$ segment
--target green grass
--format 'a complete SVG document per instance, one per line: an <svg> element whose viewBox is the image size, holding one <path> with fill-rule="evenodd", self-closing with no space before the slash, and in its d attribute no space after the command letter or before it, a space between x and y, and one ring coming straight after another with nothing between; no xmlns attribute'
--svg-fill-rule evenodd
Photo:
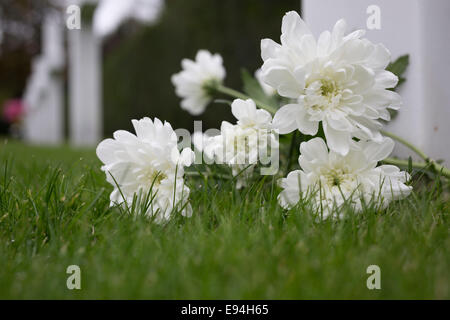
<svg viewBox="0 0 450 320"><path fill-rule="evenodd" d="M189 219L177 217L164 226L152 224L146 218L121 214L117 208L110 208L108 196L112 189L106 182L93 150L73 150L67 147L55 148L38 148L10 142L0 143L0 299L32 298L87 299L132 298L145 299L346 299L450 298L449 282L450 254L448 184L426 183L421 173L415 175L416 191L408 199L393 203L387 210L379 212L369 209L359 215L350 214L341 221L316 222L306 205L285 213L277 204L275 195L280 191L271 177L259 177L246 190L234 191L231 182L211 179L189 180L194 216ZM366 286L366 268L373 263L381 267L381 290L368 290ZM81 290L68 290L66 286L66 267L74 264L81 267Z"/></svg>

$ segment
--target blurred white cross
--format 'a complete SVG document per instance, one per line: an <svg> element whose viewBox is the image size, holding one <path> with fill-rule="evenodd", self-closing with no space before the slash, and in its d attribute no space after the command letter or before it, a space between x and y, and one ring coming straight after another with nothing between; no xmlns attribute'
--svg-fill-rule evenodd
<svg viewBox="0 0 450 320"><path fill-rule="evenodd" d="M45 18L42 30L42 51L41 55L35 58L32 65L32 73L28 80L24 95L25 110L24 129L25 139L29 142L49 144L62 142L63 136L63 89L62 80L60 73L64 65L64 55L63 32L61 20L59 16L54 14L48 14Z"/></svg>

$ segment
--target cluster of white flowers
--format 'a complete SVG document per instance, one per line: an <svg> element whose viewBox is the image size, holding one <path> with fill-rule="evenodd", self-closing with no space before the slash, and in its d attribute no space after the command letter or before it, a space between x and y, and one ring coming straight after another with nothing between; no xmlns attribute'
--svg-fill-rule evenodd
<svg viewBox="0 0 450 320"><path fill-rule="evenodd" d="M231 166L233 176L238 176L236 188L243 187L260 159L268 156L268 150L278 152L278 133L285 134L298 130L305 135L316 136L321 126L326 140L316 137L300 144L299 170L292 171L279 182L282 190L278 197L280 205L287 209L295 207L302 199L313 199L314 210L324 217L335 216L335 210L347 203L359 212L365 203L374 203L381 208L386 206L390 201L403 198L413 189L405 183L410 179L408 174L391 165L377 166L378 162L387 158L394 146L393 140L381 136L382 120L390 120L389 108L397 109L401 103L399 95L388 89L396 86L398 78L386 69L390 59L390 52L382 44L374 44L363 38L364 31L358 30L346 35L346 21L338 21L331 32L326 31L316 40L304 22L296 12L289 12L283 17L281 44L265 38L261 43L262 67L255 72L255 77L268 97L277 94L290 102L279 109L272 118L270 112L256 107L271 108L255 100L235 99L231 105L231 111L237 120L236 125L223 120L218 136L201 137L201 149L207 157L215 162ZM152 192L154 196L146 213L160 221L168 220L176 205L180 205L183 214L189 216L192 210L188 202L189 188L184 185L184 166L190 165L193 159L193 151L187 148L180 153L177 147L177 137L170 124L146 118L132 121L137 135L124 131L114 132L114 139L103 140L97 148L97 155L104 164L102 168L107 174L107 179L114 187L111 197L112 204L131 204L138 193ZM223 86L225 75L222 57L200 49L194 61L186 59L182 61L182 71L172 76L176 94L182 98L181 107L194 115L200 115L213 98L214 90L237 97L243 96ZM199 136L195 136L194 145L198 145Z"/></svg>
<svg viewBox="0 0 450 320"><path fill-rule="evenodd" d="M395 87L398 81L397 77L385 69L390 60L390 52L381 44L376 45L365 39L361 39L365 31L359 29L345 36L346 22L340 19L334 27L332 32L324 31L316 41L305 23L296 12L291 11L284 16L282 26L281 45L265 38L261 43L261 52L263 61L261 79L276 90L279 95L295 100L276 111L273 123L282 135L297 130L308 135L316 136L321 122L326 139L326 144L320 137L301 144L299 162L302 169L290 173L279 182L283 190L279 196L279 204L286 208L292 207L299 202L303 194L315 197L316 210L320 209L324 217L328 216L335 207L339 208L345 203L350 203L357 210L361 210L361 199L386 205L389 201L407 196L412 188L404 184L408 178L408 174L393 166L376 166L378 161L385 159L391 152L394 145L392 140L384 138L379 131L382 126L378 119L390 120L388 108L397 109L401 102L397 93L386 89Z"/></svg>
<svg viewBox="0 0 450 320"><path fill-rule="evenodd" d="M264 61L262 68L262 79L277 90L280 95L295 100L295 102L284 106L274 116L274 124L282 134L298 130L305 134L316 135L321 122L330 149L344 155L357 146L352 138L382 142L380 131L381 125L378 119L390 120L388 108L397 109L401 102L399 95L392 91L385 89L395 87L399 78L385 69L390 61L390 52L381 44L374 45L366 39L360 39L365 32L359 29L345 36L346 22L340 19L334 27L332 32L324 31L316 41L307 26L297 13L292 11L284 16L282 26L281 45L269 39L261 40L261 54Z"/></svg>
<svg viewBox="0 0 450 320"><path fill-rule="evenodd" d="M238 189L245 185L247 179L253 172L254 167L263 156L268 154L270 150L278 149L278 142L272 127L272 118L269 112L261 109L257 109L254 101L250 99L247 100L235 99L231 106L232 113L238 122L234 125L224 120L221 125L221 134L213 137L207 138L204 144L204 151L207 156L216 160L216 163L226 164L231 166L233 175L238 176L236 186Z"/></svg>
<svg viewBox="0 0 450 320"><path fill-rule="evenodd" d="M175 207L179 208L184 216L190 216L192 212L191 206L186 202L189 195L189 189L184 183L184 166L188 166L192 163L194 155L191 149L185 149L180 153L177 147L177 137L170 124L165 121L164 125L159 119L144 118L140 120L132 120L136 135L124 130L114 132L114 139L106 139L97 146L97 156L104 164L101 169L106 173L107 181L113 185L114 189L110 196L111 205L121 204L131 206L137 194L142 199L148 198L149 207L145 214L154 218L156 222L161 222L169 219L171 213Z"/></svg>
<svg viewBox="0 0 450 320"><path fill-rule="evenodd" d="M390 165L377 166L378 161L385 159L392 151L395 143L389 138L385 138L381 144L374 142L357 142L359 150L351 150L344 156L333 151L328 151L326 143L320 138L314 138L307 142L303 142L300 147L301 154L299 158L299 164L303 170L296 170L289 173L287 177L280 180L280 185L283 189L278 198L280 205L287 209L294 206L303 198L311 197L315 199L314 205L315 211L319 213L325 218L334 213L339 213L338 209L345 203L352 207L357 211L362 210L362 201L367 204L374 203L384 208L392 200L400 199L410 193L412 188L404 184L409 178L408 174L400 171L398 167Z"/></svg>

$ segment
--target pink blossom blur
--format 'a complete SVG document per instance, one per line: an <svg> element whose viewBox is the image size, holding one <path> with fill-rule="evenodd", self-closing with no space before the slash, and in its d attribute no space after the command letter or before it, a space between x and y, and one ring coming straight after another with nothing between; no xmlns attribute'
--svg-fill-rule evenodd
<svg viewBox="0 0 450 320"><path fill-rule="evenodd" d="M11 100L7 100L4 104L3 113L3 118L9 123L14 123L19 121L24 111L24 107L22 101L19 99L9 99Z"/></svg>

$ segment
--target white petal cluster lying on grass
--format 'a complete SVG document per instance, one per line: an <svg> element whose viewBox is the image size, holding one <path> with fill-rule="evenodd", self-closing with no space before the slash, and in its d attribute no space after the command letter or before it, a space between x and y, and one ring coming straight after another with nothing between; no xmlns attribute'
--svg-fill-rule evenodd
<svg viewBox="0 0 450 320"><path fill-rule="evenodd" d="M172 82L175 87L176 94L183 99L181 103L181 107L193 115L198 115L204 112L207 106L212 100L205 86L209 83L212 82L222 83L226 74L223 64L222 57L218 54L212 55L209 51L203 50L199 50L194 61L187 59L182 59L182 71L172 76Z"/></svg>
<svg viewBox="0 0 450 320"><path fill-rule="evenodd" d="M183 59L181 72L172 76L177 95L182 98L181 107L194 115L200 115L216 94L223 94L238 98L231 103L231 111L237 120L236 125L223 120L219 135L210 137L197 132L193 138L195 148L203 152L206 160L230 166L238 189L245 185L257 164L267 161L272 165L272 154L279 151L277 133L286 134L296 130L308 135L317 136L321 125L326 141L317 137L301 144L299 162L301 170L292 171L279 182L283 190L277 198L281 206L288 209L311 198L315 213L324 217L340 215L338 209L348 204L358 212L366 205L384 209L390 202L410 195L412 187L408 186L409 174L392 165L377 165L391 153L394 145L392 140L381 135L381 120L390 120L389 108L397 109L401 103L399 95L388 89L397 86L398 77L386 70L391 54L382 44L374 44L362 37L364 33L361 29L345 35L346 23L342 20L338 21L331 32L326 31L316 40L298 14L292 11L283 16L281 44L265 38L261 43L262 68L256 72L255 76L266 96L254 91L254 85L244 79L245 91L255 95L254 99L241 100L245 95L222 84L225 74L222 57L204 50L198 51L195 61ZM115 187L111 197L112 203L133 203L137 194L152 191L154 198L146 213L160 221L169 219L175 205L180 205L183 214L189 216L192 210L187 201L189 190L184 184L184 166L190 165L194 155L190 149L178 152L176 135L169 124L145 118L139 121L133 120L136 135L123 131L114 132L114 138L103 141L97 148L97 155L103 162L108 181ZM290 101L278 110L273 104L278 101ZM293 134L289 150L293 150L297 138ZM267 109L275 114L273 120ZM272 96L278 93L281 97Z"/></svg>
<svg viewBox="0 0 450 320"><path fill-rule="evenodd" d="M254 101L250 99L247 100L235 99L231 106L232 113L238 122L234 125L226 121L222 122L220 135L209 138L204 148L205 154L209 157L215 159L217 163L225 163L232 167L232 172L234 176L239 175L237 181L237 188L241 188L247 179L253 172L254 167L261 157L268 154L269 148L278 148L278 143L272 129L272 118L269 112L261 109L257 109Z"/></svg>
<svg viewBox="0 0 450 320"><path fill-rule="evenodd" d="M265 38L261 43L261 53L264 63L262 67L262 78L264 82L275 88L281 96L294 99L293 103L283 106L274 117L274 126L283 134L298 130L305 134L316 136L321 121L328 146L334 151L344 155L357 146L352 138L382 142L380 131L381 125L378 119L390 120L388 108L397 109L401 103L399 95L387 89L395 87L398 81L398 77L385 69L390 61L390 52L381 44L374 44L363 38L364 30L358 30L346 35L346 24L344 20L338 20L331 33L325 30L316 41L305 23L296 12L292 11L283 16L282 27L281 44Z"/></svg>
<svg viewBox="0 0 450 320"><path fill-rule="evenodd" d="M302 199L313 198L315 211L322 214L324 219L333 214L334 210L339 208L346 202L357 211L362 210L362 203L375 204L381 208L386 207L390 201L404 198L410 194L412 187L404 184L409 178L409 173L401 172L398 167L390 165L382 165L377 167L377 162L386 158L392 151L395 143L387 137L379 144L375 142L358 142L359 150L351 150L344 156L333 151L329 151L325 142L320 138L314 138L301 144L299 162L302 169L290 172L287 177L280 180L280 185L283 189L278 198L280 205L287 209L292 208Z"/></svg>
<svg viewBox="0 0 450 320"><path fill-rule="evenodd" d="M148 201L149 207L145 213L159 222L169 219L174 206L181 211L184 216L191 216L192 210L187 201L189 194L189 189L184 183L184 166L189 166L193 160L194 153L189 149L185 149L180 153L177 147L177 136L168 122L163 123L158 119L144 118L140 120L132 120L136 135L124 130L114 132L114 139L106 139L97 146L97 155L104 164L101 169L106 173L107 181L115 187L110 196L111 205L124 204L131 206L136 196L140 196L141 200L149 195L150 199L154 197L152 201Z"/></svg>

